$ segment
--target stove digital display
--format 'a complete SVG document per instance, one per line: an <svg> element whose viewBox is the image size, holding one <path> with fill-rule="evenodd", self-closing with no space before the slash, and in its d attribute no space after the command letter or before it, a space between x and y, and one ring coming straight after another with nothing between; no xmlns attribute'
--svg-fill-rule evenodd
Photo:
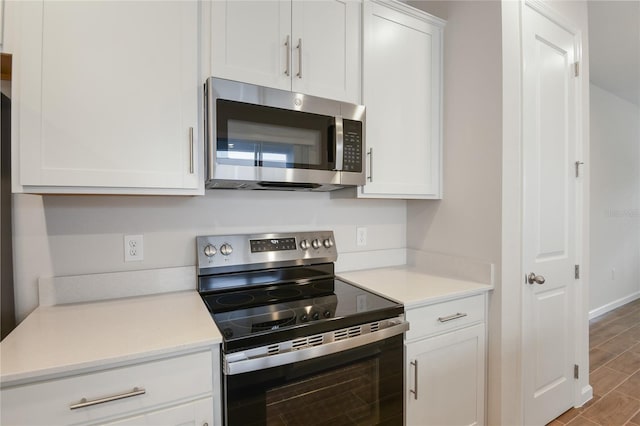
<svg viewBox="0 0 640 426"><path fill-rule="evenodd" d="M251 253L269 252L278 251L297 250L296 238L274 238L270 239L250 240Z"/></svg>

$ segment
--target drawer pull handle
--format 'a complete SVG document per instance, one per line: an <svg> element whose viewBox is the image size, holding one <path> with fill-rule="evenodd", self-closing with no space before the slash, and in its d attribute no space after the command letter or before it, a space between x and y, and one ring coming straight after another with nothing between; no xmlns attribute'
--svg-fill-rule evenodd
<svg viewBox="0 0 640 426"><path fill-rule="evenodd" d="M132 391L124 393L101 398L95 399L90 401L83 397L78 403L70 405L70 410L73 410L86 407L100 404L117 400L127 398L145 394L146 390L143 388L134 387Z"/></svg>
<svg viewBox="0 0 640 426"><path fill-rule="evenodd" d="M439 322L443 323L457 319L462 318L467 316L467 314L465 313L457 313L452 315L444 317L439 317L438 320Z"/></svg>

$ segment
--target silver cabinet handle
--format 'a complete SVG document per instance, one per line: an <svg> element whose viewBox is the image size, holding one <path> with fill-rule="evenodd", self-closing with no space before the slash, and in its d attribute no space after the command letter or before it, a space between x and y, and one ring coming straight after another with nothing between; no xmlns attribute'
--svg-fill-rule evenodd
<svg viewBox="0 0 640 426"><path fill-rule="evenodd" d="M417 400L418 398L418 360L417 360L409 362L413 367L414 365L414 389L410 389L410 393L414 395L414 399Z"/></svg>
<svg viewBox="0 0 640 426"><path fill-rule="evenodd" d="M527 280L528 284L532 284L536 283L540 285L544 284L546 280L545 280L544 276L540 275L536 275L533 271L527 276Z"/></svg>
<svg viewBox="0 0 640 426"><path fill-rule="evenodd" d="M367 176L367 180L369 180L369 182L372 182L373 174L373 149L371 148L369 148L368 152L367 150L367 155L369 158L369 176Z"/></svg>
<svg viewBox="0 0 640 426"><path fill-rule="evenodd" d="M302 40L300 37L299 40L297 48L299 51L299 60L297 77L301 79L302 79Z"/></svg>
<svg viewBox="0 0 640 426"><path fill-rule="evenodd" d="M285 44L286 50L286 63L285 74L286 76L290 76L290 66L291 58L290 39L290 35L287 35L287 37L284 46Z"/></svg>
<svg viewBox="0 0 640 426"><path fill-rule="evenodd" d="M465 317L467 316L467 313L457 313L452 315L444 317L440 317L439 316L438 321L442 323Z"/></svg>
<svg viewBox="0 0 640 426"><path fill-rule="evenodd" d="M189 168L190 174L194 174L194 128L190 126L189 130L189 134L190 154L190 159Z"/></svg>
<svg viewBox="0 0 640 426"><path fill-rule="evenodd" d="M70 405L70 410L73 410L100 404L113 401L132 397L145 394L146 390L143 388L134 387L132 391L124 393L101 398L90 400L83 398L78 403Z"/></svg>

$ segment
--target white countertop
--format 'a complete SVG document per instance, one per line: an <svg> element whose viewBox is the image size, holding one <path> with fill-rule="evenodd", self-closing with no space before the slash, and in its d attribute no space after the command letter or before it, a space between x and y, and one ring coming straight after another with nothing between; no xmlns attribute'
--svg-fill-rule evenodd
<svg viewBox="0 0 640 426"><path fill-rule="evenodd" d="M123 365L206 348L220 343L223 339L197 291L183 291L99 301L38 307L8 336L0 343L0 386L5 387ZM340 277L375 292L400 301L408 308L485 292L492 289L492 285L431 275L418 268L409 265L340 273Z"/></svg>
<svg viewBox="0 0 640 426"><path fill-rule="evenodd" d="M485 292L493 289L492 285L476 282L449 278L431 275L416 267L404 266L382 268L340 273L341 278L385 296L392 298L404 304L405 308L408 308Z"/></svg>
<svg viewBox="0 0 640 426"><path fill-rule="evenodd" d="M94 369L113 367L137 361L156 358L173 353L187 352L221 343L221 336L197 291L178 292L86 303L39 307L32 313L8 336L0 344L0 385L4 387L32 381L63 376L70 372L77 373Z"/></svg>

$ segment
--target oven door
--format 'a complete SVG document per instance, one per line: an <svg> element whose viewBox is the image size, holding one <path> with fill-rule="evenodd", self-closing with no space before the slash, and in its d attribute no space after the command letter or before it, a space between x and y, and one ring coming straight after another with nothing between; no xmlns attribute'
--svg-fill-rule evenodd
<svg viewBox="0 0 640 426"><path fill-rule="evenodd" d="M403 361L403 335L401 334L372 343L335 353L279 366L236 374L223 374L223 385L225 412L225 424L230 426L267 425L307 425L360 424L375 425L380 424L399 425L403 424L403 390L404 386Z"/></svg>

